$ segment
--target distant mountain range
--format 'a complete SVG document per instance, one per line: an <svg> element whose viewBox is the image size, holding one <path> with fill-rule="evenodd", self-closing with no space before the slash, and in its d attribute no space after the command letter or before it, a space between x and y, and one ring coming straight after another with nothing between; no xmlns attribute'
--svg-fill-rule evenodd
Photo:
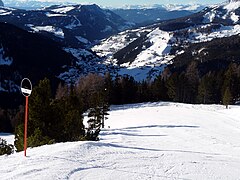
<svg viewBox="0 0 240 180"><path fill-rule="evenodd" d="M69 83L75 81L80 75L89 73L90 72L99 72L107 71L106 67L101 65L98 61L102 60L93 52L88 48L95 42L129 28L133 27L135 25L124 20L119 16L108 10L104 10L96 5L80 5L60 6L56 5L39 10L23 10L4 7L0 7L0 22L6 22L12 24L29 32L41 34L42 35L53 40L61 45L62 49L74 56L77 66L74 66L74 71L72 68L62 74L54 74Z"/></svg>
<svg viewBox="0 0 240 180"><path fill-rule="evenodd" d="M127 30L104 40L98 45L92 48L99 56L106 57L105 64L114 64L119 67L120 66L119 74L129 74L133 76L138 80L143 80L147 78L151 79L163 71L165 67L178 62L178 66L186 66L186 62L196 59L205 63L205 71L215 68L211 65L210 61L215 59L216 61L221 63L221 68L225 67L231 62L239 62L240 52L235 48L240 46L238 39L240 32L240 1L223 4L225 5L214 6L208 7L197 13L185 17L161 22L156 24L141 28L129 30Z"/></svg>
<svg viewBox="0 0 240 180"><path fill-rule="evenodd" d="M103 10L96 5L72 5L70 6L55 6L49 7L39 10L23 10L5 7L0 7L0 20L1 24L0 47L0 67L1 71L0 80L0 91L4 94L19 92L20 78L28 77L32 80L34 84L44 77L48 77L57 82L57 79L62 80L68 83L74 83L81 75L85 75L91 72L102 73L108 71L106 65L101 64L102 59L88 47L97 41L116 33L133 26L133 24L129 23L109 10Z"/></svg>
<svg viewBox="0 0 240 180"><path fill-rule="evenodd" d="M168 5L155 5L148 7L150 6L131 6L124 8L115 9L111 9L112 11L120 16L124 19L128 21L144 25L148 23L148 24L161 21L163 20L174 19L181 17L183 17L197 12L203 9L206 6L198 5L176 5L170 4Z"/></svg>
<svg viewBox="0 0 240 180"><path fill-rule="evenodd" d="M102 7L104 9L109 9L127 21L143 25L151 23L161 21L159 20L174 19L180 17L186 16L199 11L203 9L205 6L194 4L182 5L178 4L178 5L174 4L162 5L155 4L150 6L143 5L139 5L123 6L122 8ZM70 5L75 3L69 2L60 2L36 1L29 1L9 0L5 0L5 5L8 7L23 9L29 10L33 10L40 9L46 7L52 6L57 4L62 5Z"/></svg>
<svg viewBox="0 0 240 180"><path fill-rule="evenodd" d="M93 42L93 41L102 39L116 33L134 26L119 16L108 10L104 10L97 6L98 5L92 4L94 5L81 5L61 6L57 5L49 7L44 8L39 10L23 10L11 8L3 7L0 8L0 22L8 22L24 29L28 31L33 31L47 35L53 37L58 40L72 45L76 44L78 47L80 43L85 44L89 41Z"/></svg>
<svg viewBox="0 0 240 180"><path fill-rule="evenodd" d="M20 0L3 0L6 7L17 8L19 9L32 10L38 9L50 6L58 4L59 5L69 5L69 3L60 2L59 0L59 2L53 1L54 2L49 1L45 1L29 0L24 1Z"/></svg>

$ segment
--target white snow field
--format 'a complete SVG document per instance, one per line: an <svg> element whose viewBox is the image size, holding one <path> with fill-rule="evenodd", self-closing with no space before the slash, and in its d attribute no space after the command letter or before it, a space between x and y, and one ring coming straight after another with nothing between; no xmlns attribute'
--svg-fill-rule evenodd
<svg viewBox="0 0 240 180"><path fill-rule="evenodd" d="M111 180L132 180L139 179L170 180L174 179L179 180L189 180L187 179L200 180L212 179L221 180L236 180L240 178L240 106L230 106L230 110L220 105L196 105L162 102L157 103L146 103L111 107L109 118L106 122L106 129L101 130L100 141L96 142L73 142L61 143L34 148L27 149L27 157L23 157L23 152L18 153L8 156L0 156L0 179L23 179L21 180L32 179L51 180L56 179Z"/></svg>

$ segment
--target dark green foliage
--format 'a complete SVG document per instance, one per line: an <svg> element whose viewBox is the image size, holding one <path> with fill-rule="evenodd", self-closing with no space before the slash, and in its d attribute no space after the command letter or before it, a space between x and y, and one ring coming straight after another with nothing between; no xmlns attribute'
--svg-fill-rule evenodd
<svg viewBox="0 0 240 180"><path fill-rule="evenodd" d="M0 108L0 132L10 132L8 133L12 132L12 127L10 119L10 116L8 111Z"/></svg>
<svg viewBox="0 0 240 180"><path fill-rule="evenodd" d="M152 99L153 101L168 100L167 89L166 84L165 86L165 82L162 76L158 76L152 83L151 87L152 95ZM148 94L150 94L149 92Z"/></svg>
<svg viewBox="0 0 240 180"><path fill-rule="evenodd" d="M197 93L198 93L199 78L198 67L197 69L198 63L196 61L192 61L188 66L186 70L186 75L185 75L187 79L187 88L186 86L187 90L188 97L186 101L187 102L196 102Z"/></svg>
<svg viewBox="0 0 240 180"><path fill-rule="evenodd" d="M35 147L40 146L46 144L51 144L55 141L52 139L51 141L50 137L46 136L45 137L42 133L42 129L41 131L40 128L36 128L33 133L34 134L31 134L28 138L28 147Z"/></svg>
<svg viewBox="0 0 240 180"><path fill-rule="evenodd" d="M89 111L88 112L88 116L89 118L88 122L88 126L86 134L85 139L90 140L98 140L98 135L100 131L101 125L104 129L104 122L107 118L106 116L108 115L107 111L109 110L108 101L112 98L110 94L113 88L112 87L112 80L109 74L105 76L105 80L103 77L96 74L89 74L89 75L80 79L78 84L77 87L78 97L83 98L84 100L84 109Z"/></svg>
<svg viewBox="0 0 240 180"><path fill-rule="evenodd" d="M173 73L168 80L166 84L167 88L167 92L170 99L171 98L173 100L177 100L177 87L178 75L177 73Z"/></svg>
<svg viewBox="0 0 240 180"><path fill-rule="evenodd" d="M220 70L214 72L210 71L205 74L199 75L199 66L194 60L186 69L182 69L180 74L178 71L173 73L166 79L166 83L168 95L171 100L179 102L192 103L205 103L203 104L215 103L222 104L223 97L228 87L232 97L231 102L233 104L240 99L240 65L233 63L229 64L226 69Z"/></svg>
<svg viewBox="0 0 240 180"><path fill-rule="evenodd" d="M98 129L88 129L86 134L85 139L91 141L98 141L99 140L98 136L100 132L100 128L96 128Z"/></svg>
<svg viewBox="0 0 240 180"><path fill-rule="evenodd" d="M210 73L206 75L202 78L198 87L198 96L197 98L199 103L207 104L208 103L214 103L214 87L215 89L214 82L214 77L210 75L212 74Z"/></svg>
<svg viewBox="0 0 240 180"><path fill-rule="evenodd" d="M142 81L142 82L137 84L137 91L136 100L133 101L138 102L146 102L151 100L152 92L152 90L151 83L150 83L146 81Z"/></svg>
<svg viewBox="0 0 240 180"><path fill-rule="evenodd" d="M103 119L102 116L102 107L96 107L94 108L90 108L89 111L88 116L90 119L88 120L89 128L92 129L97 128L97 129L101 127L102 119Z"/></svg>
<svg viewBox="0 0 240 180"><path fill-rule="evenodd" d="M232 95L230 91L229 87L227 87L224 93L223 99L223 103L226 107L227 109L229 104L230 105L232 102Z"/></svg>
<svg viewBox="0 0 240 180"><path fill-rule="evenodd" d="M109 93L111 94L113 98L111 99L110 104L121 104L132 103L136 102L136 100L138 89L138 84L134 79L133 77L129 76L122 76L124 77L117 76L114 81L113 83L113 87L111 92Z"/></svg>
<svg viewBox="0 0 240 180"><path fill-rule="evenodd" d="M13 145L9 144L7 144L6 140L0 138L0 155L4 155L5 154L9 155L13 153L14 149Z"/></svg>
<svg viewBox="0 0 240 180"><path fill-rule="evenodd" d="M18 151L22 151L24 148L24 124L22 123L18 125L15 130L15 139L14 144L16 148L17 153Z"/></svg>
<svg viewBox="0 0 240 180"><path fill-rule="evenodd" d="M55 142L70 141L74 141L82 139L85 133L84 129L82 112L83 114L83 108L82 104L75 91L72 87L59 87L58 91L64 90L66 92L60 96L58 93L58 98L53 100L51 93L50 81L47 79L43 79L45 80L40 81L38 86L34 87L31 95L29 98L29 110L28 133L28 147L34 147L39 146L45 144L50 144ZM18 151L23 150L23 131L24 133L23 122L17 126L15 133L15 145Z"/></svg>
<svg viewBox="0 0 240 180"><path fill-rule="evenodd" d="M189 93L188 95L187 92L188 94L187 84L188 82L186 77L184 73L181 73L180 75L177 73L175 73L171 76L170 76L166 83L166 84L168 91L167 90L169 98L173 100L173 101L182 102L188 102Z"/></svg>

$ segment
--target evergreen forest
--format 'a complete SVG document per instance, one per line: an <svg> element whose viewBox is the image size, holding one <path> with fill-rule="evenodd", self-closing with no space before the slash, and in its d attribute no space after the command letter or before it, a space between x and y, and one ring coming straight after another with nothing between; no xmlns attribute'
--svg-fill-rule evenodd
<svg viewBox="0 0 240 180"><path fill-rule="evenodd" d="M76 84L69 85L60 83L56 89L52 89L50 80L46 78L42 80L35 86L29 99L28 143L28 146L33 147L45 144L50 144L60 142L86 140L98 140L98 135L102 127L104 127L104 120L106 122L110 104L124 104L146 102L169 101L196 104L198 103L207 104L224 104L228 109L228 105L238 103L240 99L240 65L231 62L225 70L215 71L209 71L205 73L199 73L198 62L192 61L184 70L178 71L170 68L166 68L163 73L153 80L148 80L140 82L135 81L133 77L129 76L119 76L113 77L108 73L104 75L90 74L84 77L80 78ZM23 150L24 114L24 103L18 109L0 109L0 132L15 132L15 145L18 151ZM88 116L88 125L86 128L83 122L84 118L84 114Z"/></svg>

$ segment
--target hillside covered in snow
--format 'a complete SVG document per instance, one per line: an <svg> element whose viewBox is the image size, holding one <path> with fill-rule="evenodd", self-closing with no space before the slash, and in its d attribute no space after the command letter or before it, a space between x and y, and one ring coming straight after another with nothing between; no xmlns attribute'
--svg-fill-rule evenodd
<svg viewBox="0 0 240 180"><path fill-rule="evenodd" d="M230 106L230 110L220 105L197 105L163 102L156 103L131 104L111 107L109 118L106 122L106 129L103 129L100 134L100 141L96 142L70 142L51 145L47 145L27 150L27 157L23 157L23 152L13 154L13 155L0 157L0 176L2 180L13 179L85 179L89 180L94 179L166 179L210 179L215 180L224 179L238 179L240 175L240 140L239 136L240 130L240 106ZM5 134L3 138L7 138Z"/></svg>
<svg viewBox="0 0 240 180"><path fill-rule="evenodd" d="M210 46L207 44L216 39L226 38L230 38L234 39L235 34L237 40L240 33L240 18L239 20L240 12L240 1L231 1L233 2L208 7L197 13L185 17L162 22L137 29L127 30L104 40L98 45L92 48L95 51L101 56L106 58L105 64L113 64L121 66L119 74L131 74L136 80L141 80L154 77L163 71L164 67L168 66L174 62L176 57L184 53L189 51L189 47L199 44L199 48L193 50L192 56L201 59L203 54L210 63L212 57L205 56L205 55L209 54L215 49L213 48L205 48ZM222 54L231 51L236 51L230 48L225 51L218 51ZM223 47L227 47L227 42L232 42L232 40L228 39ZM234 57L234 61L238 61L238 58ZM219 59L219 61L224 61L224 59ZM185 56L180 58L183 59L187 57ZM204 42L206 44L200 44Z"/></svg>

